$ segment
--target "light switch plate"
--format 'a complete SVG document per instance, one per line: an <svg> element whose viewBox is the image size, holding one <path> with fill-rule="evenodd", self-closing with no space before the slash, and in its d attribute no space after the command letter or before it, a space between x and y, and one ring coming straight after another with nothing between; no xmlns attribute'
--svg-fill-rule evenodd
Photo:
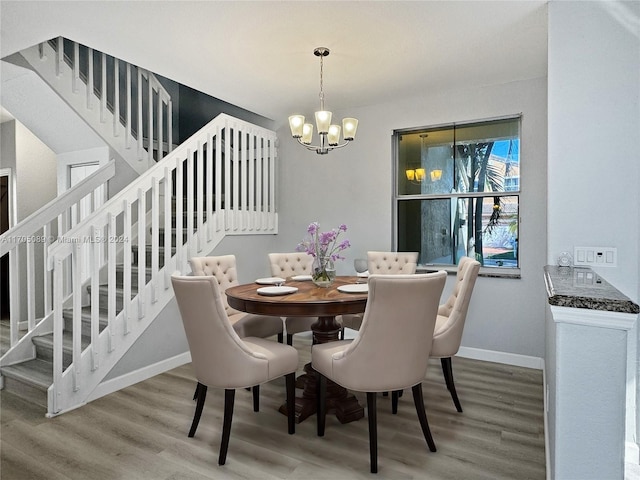
<svg viewBox="0 0 640 480"><path fill-rule="evenodd" d="M573 258L575 267L576 266L617 267L617 247L574 247L574 254Z"/></svg>

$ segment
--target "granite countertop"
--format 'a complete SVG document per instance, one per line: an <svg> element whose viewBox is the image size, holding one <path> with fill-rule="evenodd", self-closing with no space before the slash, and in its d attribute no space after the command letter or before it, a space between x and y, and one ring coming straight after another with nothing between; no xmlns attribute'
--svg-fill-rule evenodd
<svg viewBox="0 0 640 480"><path fill-rule="evenodd" d="M640 312L640 307L590 268L586 267L562 267L549 265L544 267L544 278L550 305L568 307L636 314Z"/></svg>

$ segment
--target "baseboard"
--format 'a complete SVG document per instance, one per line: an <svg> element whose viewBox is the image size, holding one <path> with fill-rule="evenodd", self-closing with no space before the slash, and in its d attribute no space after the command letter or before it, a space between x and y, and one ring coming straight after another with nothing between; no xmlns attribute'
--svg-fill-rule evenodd
<svg viewBox="0 0 640 480"><path fill-rule="evenodd" d="M86 401L89 402L106 395L148 379L154 376L165 372L191 362L191 356L190 352L186 352L150 365L113 379L104 382L98 385Z"/></svg>
<svg viewBox="0 0 640 480"><path fill-rule="evenodd" d="M543 358L511 353L487 350L461 346L456 356L478 360L486 361L540 370L544 370L544 362Z"/></svg>

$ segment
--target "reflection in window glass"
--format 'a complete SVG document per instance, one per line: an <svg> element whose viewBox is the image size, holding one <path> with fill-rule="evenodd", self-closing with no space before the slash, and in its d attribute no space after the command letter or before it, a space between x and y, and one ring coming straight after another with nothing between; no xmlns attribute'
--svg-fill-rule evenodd
<svg viewBox="0 0 640 480"><path fill-rule="evenodd" d="M397 250L402 251L420 251L419 264L455 265L462 256L474 257L487 267L518 268L518 233L520 177L520 117L471 124L395 132L396 146L396 218Z"/></svg>

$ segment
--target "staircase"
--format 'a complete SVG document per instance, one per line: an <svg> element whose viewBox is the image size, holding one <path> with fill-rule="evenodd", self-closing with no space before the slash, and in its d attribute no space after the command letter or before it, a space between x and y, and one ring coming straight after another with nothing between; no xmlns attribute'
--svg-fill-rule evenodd
<svg viewBox="0 0 640 480"><path fill-rule="evenodd" d="M9 251L12 265L19 265L25 246L8 244L8 238L54 238L55 242L42 244L43 274L35 275L34 241L26 241L29 291L29 311L15 319L13 307L9 336L11 347L0 359L0 371L4 386L47 408L47 416L54 416L98 398L102 381L173 298L169 275L175 271L187 271L190 256L209 254L226 234L277 234L277 215L275 207L276 137L275 133L222 113L156 164L153 152L142 156L151 167L72 229L63 229L65 212L75 207L70 195L63 206L48 205L50 215L27 219L30 232L19 237L16 233L27 231L22 223L0 236L0 256ZM36 48L37 58L65 50L63 42L50 51L47 43ZM144 128L138 123L137 130L121 134L135 140L137 150ZM165 137L161 134L146 141L146 146L163 146ZM58 59L55 67L62 71L69 65ZM40 316L36 301L39 294L43 305ZM153 120L145 132L153 131ZM115 118L122 117L115 106ZM83 268L88 268L89 276L83 274Z"/></svg>
<svg viewBox="0 0 640 480"><path fill-rule="evenodd" d="M172 149L172 101L169 94L153 73L141 68L72 41L60 37L26 49L6 59L32 69L109 145L116 154L130 165L138 174L143 172Z"/></svg>

